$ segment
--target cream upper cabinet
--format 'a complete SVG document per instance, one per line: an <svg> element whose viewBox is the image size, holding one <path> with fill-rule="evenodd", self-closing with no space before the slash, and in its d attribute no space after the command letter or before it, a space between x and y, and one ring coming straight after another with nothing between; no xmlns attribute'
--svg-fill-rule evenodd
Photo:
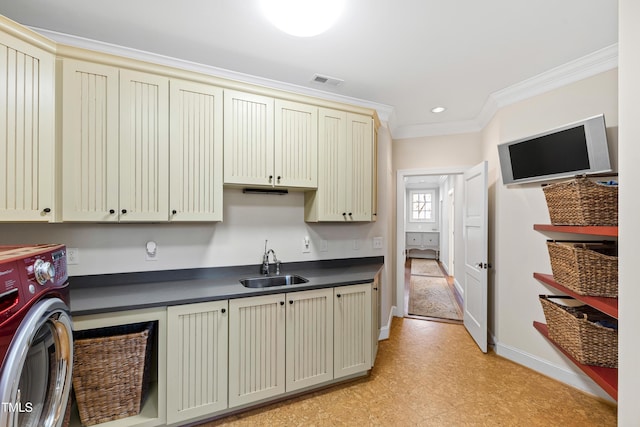
<svg viewBox="0 0 640 427"><path fill-rule="evenodd" d="M279 395L285 392L285 294L279 294L229 300L229 407L231 408Z"/></svg>
<svg viewBox="0 0 640 427"><path fill-rule="evenodd" d="M286 335L286 391L289 392L333 380L333 289L329 288L289 293L285 296L287 300Z"/></svg>
<svg viewBox="0 0 640 427"><path fill-rule="evenodd" d="M204 84L174 79L170 83L170 221L221 221L223 209L223 94L220 88Z"/></svg>
<svg viewBox="0 0 640 427"><path fill-rule="evenodd" d="M224 90L224 184L249 185L264 187L313 188L317 186L317 107L295 102L281 100L263 96L229 90Z"/></svg>
<svg viewBox="0 0 640 427"><path fill-rule="evenodd" d="M62 220L68 221L117 222L119 217L119 117L119 70L114 67L69 59L65 59L62 65Z"/></svg>
<svg viewBox="0 0 640 427"><path fill-rule="evenodd" d="M168 121L169 93L169 79L162 76L122 69L120 69L120 181L119 185L120 221L132 222L137 221L167 221L169 212L169 125Z"/></svg>
<svg viewBox="0 0 640 427"><path fill-rule="evenodd" d="M275 178L273 170L274 154L274 98L229 90L224 90L224 184L254 185L263 186L274 184Z"/></svg>
<svg viewBox="0 0 640 427"><path fill-rule="evenodd" d="M373 130L373 122L372 117L335 110L320 108L319 113L319 178L317 191L305 193L305 220L310 222L329 221L349 222L354 221L371 221L373 217L372 207L374 203L373 192L375 188L373 184L374 176L374 154L375 144Z"/></svg>
<svg viewBox="0 0 640 427"><path fill-rule="evenodd" d="M200 416L210 415L227 408L228 311L228 302L226 300L167 307L167 385L167 423L172 424Z"/></svg>
<svg viewBox="0 0 640 427"><path fill-rule="evenodd" d="M274 167L275 185L291 188L317 188L318 164L318 108L310 105L275 99L275 142Z"/></svg>
<svg viewBox="0 0 640 427"><path fill-rule="evenodd" d="M62 103L63 221L120 222L168 221L169 175L168 129L169 79L157 75L121 69L105 65L64 58L62 68Z"/></svg>
<svg viewBox="0 0 640 427"><path fill-rule="evenodd" d="M55 56L51 53L4 32L0 32L0 154L0 217L0 221L51 221L57 216L54 192L55 143L54 132L55 102L54 98Z"/></svg>
<svg viewBox="0 0 640 427"><path fill-rule="evenodd" d="M372 336L371 307L371 282L366 284L354 285L334 288L335 297L334 302L334 378L339 378L368 370L372 365L372 347L371 342Z"/></svg>

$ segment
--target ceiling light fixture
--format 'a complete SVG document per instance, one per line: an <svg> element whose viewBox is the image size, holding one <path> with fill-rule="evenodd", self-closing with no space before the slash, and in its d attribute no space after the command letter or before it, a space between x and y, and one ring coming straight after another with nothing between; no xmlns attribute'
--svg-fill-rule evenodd
<svg viewBox="0 0 640 427"><path fill-rule="evenodd" d="M432 114L433 113L441 113L445 111L447 109L444 107L435 107L431 109Z"/></svg>
<svg viewBox="0 0 640 427"><path fill-rule="evenodd" d="M317 35L326 31L335 23L341 14L344 7L345 0L324 0L320 3L316 1L306 0L260 0L260 4L263 11L269 21L282 31L298 37L311 37Z"/></svg>

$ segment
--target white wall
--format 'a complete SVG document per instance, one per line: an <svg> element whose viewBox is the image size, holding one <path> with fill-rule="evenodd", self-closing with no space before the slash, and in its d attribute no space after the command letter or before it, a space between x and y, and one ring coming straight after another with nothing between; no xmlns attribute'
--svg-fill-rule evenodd
<svg viewBox="0 0 640 427"><path fill-rule="evenodd" d="M637 336L640 329L640 311L637 306L640 299L640 290L637 267L640 263L640 252L637 247L640 234L640 222L637 217L640 210L640 150L638 146L640 139L640 108L637 103L640 96L640 58L638 54L640 47L640 27L638 23L640 16L640 3L636 0L619 0L619 116L620 178L621 182L619 198L619 229L620 233L619 246L619 308L620 312L619 349L619 385L618 426L637 426L640 419L640 406L637 399L638 388L640 384L640 341Z"/></svg>
<svg viewBox="0 0 640 427"><path fill-rule="evenodd" d="M551 273L550 264L545 242L548 237L533 230L533 224L550 222L543 193L539 184L530 184L507 187L503 185L500 176L496 145L598 114L604 112L613 166L617 169L617 135L618 119L617 96L617 70L612 70L509 106L499 111L483 131L483 157L489 161L490 208L490 257L493 267L490 278L489 326L497 342L497 353L556 377L566 373L565 381L575 381L575 385L604 396L603 391L588 380L532 327L532 321L544 321L544 317L538 298L538 294L555 293L532 277L533 272Z"/></svg>

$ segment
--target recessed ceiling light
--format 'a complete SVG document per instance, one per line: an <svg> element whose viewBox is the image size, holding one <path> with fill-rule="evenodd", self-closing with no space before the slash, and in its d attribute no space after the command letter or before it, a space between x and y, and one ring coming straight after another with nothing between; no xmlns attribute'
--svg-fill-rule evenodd
<svg viewBox="0 0 640 427"><path fill-rule="evenodd" d="M434 113L440 113L445 111L446 109L447 108L443 107L439 106L441 107L435 107L431 109L431 112Z"/></svg>
<svg viewBox="0 0 640 427"><path fill-rule="evenodd" d="M304 0L260 0L260 4L264 13L271 23L284 32L299 37L311 37L324 32L330 28L337 20L341 14L344 7L345 0L323 0L320 5L319 1Z"/></svg>

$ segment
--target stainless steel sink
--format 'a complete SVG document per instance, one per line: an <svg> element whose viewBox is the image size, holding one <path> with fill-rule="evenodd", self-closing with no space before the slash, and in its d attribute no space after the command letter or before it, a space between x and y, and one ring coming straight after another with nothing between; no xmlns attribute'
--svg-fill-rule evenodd
<svg viewBox="0 0 640 427"><path fill-rule="evenodd" d="M309 279L296 275L276 275L272 276L264 276L242 279L240 281L243 286L250 288L260 288L278 286L291 285L307 283Z"/></svg>

